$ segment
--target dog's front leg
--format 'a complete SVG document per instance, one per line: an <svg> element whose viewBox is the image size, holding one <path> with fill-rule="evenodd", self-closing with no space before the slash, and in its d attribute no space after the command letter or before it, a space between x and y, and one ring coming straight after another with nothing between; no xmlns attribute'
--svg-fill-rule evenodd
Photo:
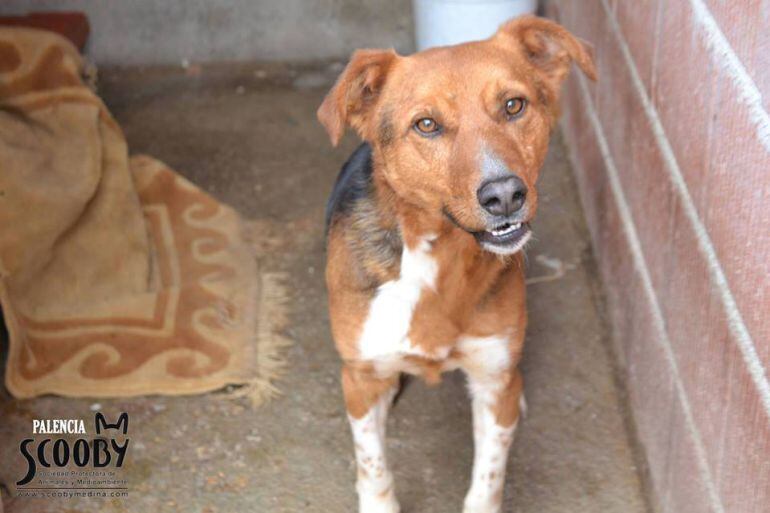
<svg viewBox="0 0 770 513"><path fill-rule="evenodd" d="M464 513L498 513L501 509L507 457L523 404L523 382L519 372L516 368L489 375L480 375L470 372L468 377L472 403L474 442L474 457L471 486L464 502Z"/></svg>
<svg viewBox="0 0 770 513"><path fill-rule="evenodd" d="M398 513L400 509L394 491L393 477L388 468L385 452L385 430L388 411L396 390L397 376L387 379L379 378L366 371L362 371L350 366L344 366L342 374L342 381L348 415L354 440L357 468L357 488L359 499L359 513Z"/></svg>

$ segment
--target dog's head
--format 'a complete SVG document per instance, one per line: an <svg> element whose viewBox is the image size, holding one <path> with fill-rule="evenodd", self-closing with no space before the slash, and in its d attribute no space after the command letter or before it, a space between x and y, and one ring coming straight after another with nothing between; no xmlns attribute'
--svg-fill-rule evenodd
<svg viewBox="0 0 770 513"><path fill-rule="evenodd" d="M536 181L547 150L549 136L557 118L560 87L573 61L590 77L595 80L595 68L590 48L556 23L536 17L522 17L506 23L488 40L432 49L403 58L391 50L358 50L317 112L335 146L349 124L373 147L379 171L400 199L442 218L473 234L483 248L503 255L518 251L530 236L529 225L537 207Z"/></svg>

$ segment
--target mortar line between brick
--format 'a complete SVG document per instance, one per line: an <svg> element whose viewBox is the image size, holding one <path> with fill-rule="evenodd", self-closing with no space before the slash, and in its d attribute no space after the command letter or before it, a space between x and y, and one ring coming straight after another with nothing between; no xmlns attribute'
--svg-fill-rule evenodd
<svg viewBox="0 0 770 513"><path fill-rule="evenodd" d="M721 65L738 87L741 98L749 109L750 120L755 127L758 138L766 150L770 153L770 116L764 108L762 100L762 94L749 73L737 55L708 8L702 0L690 0L696 22L703 30L706 45L714 56L714 61Z"/></svg>
<svg viewBox="0 0 770 513"><path fill-rule="evenodd" d="M765 415L770 421L770 386L766 373L730 288L727 280L707 231L698 214L675 156L659 117L644 88L626 42L621 34L620 29L605 0L601 0L606 15L630 73L635 89L641 100L663 158L667 165L667 169L684 211L695 233L699 249L705 258L713 284L717 289L728 319L729 330L737 342L739 349L760 397Z"/></svg>
<svg viewBox="0 0 770 513"><path fill-rule="evenodd" d="M694 443L699 472L708 492L710 501L716 513L724 513L725 511L713 480L700 434L695 423L688 398L682 381L657 298L649 274L631 213L623 192L618 173L613 160L599 119L592 102L584 77L579 76L578 80L584 105L596 135L602 157L605 161L609 180L614 199L617 204L627 241L631 250L634 267L641 279L647 300L651 304L656 331L661 335L656 338L663 349L683 411L686 424Z"/></svg>

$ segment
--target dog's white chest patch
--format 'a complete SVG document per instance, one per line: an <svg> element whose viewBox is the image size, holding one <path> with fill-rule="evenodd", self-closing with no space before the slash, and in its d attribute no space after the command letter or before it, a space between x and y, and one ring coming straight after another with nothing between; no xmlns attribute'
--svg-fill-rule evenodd
<svg viewBox="0 0 770 513"><path fill-rule="evenodd" d="M386 360L406 354L428 356L409 340L408 335L414 310L424 289L434 289L438 268L437 262L430 254L432 237L425 237L414 249L404 248L401 259L400 278L384 283L379 287L371 304L358 345L360 359L366 360Z"/></svg>

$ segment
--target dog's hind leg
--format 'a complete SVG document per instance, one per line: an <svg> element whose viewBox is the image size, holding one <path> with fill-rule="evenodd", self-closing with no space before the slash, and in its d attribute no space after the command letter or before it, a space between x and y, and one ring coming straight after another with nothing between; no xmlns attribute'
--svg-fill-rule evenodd
<svg viewBox="0 0 770 513"><path fill-rule="evenodd" d="M348 415L354 440L357 468L357 488L359 499L359 513L399 513L399 505L396 499L392 474L388 468L385 451L385 430L388 411L397 389L398 376L387 379L381 379L367 372L346 365L342 372L342 381Z"/></svg>
<svg viewBox="0 0 770 513"><path fill-rule="evenodd" d="M516 368L486 376L468 374L472 403L474 442L474 460L471 486L466 496L463 513L499 513L501 509L507 457L523 406L523 382L519 371Z"/></svg>

